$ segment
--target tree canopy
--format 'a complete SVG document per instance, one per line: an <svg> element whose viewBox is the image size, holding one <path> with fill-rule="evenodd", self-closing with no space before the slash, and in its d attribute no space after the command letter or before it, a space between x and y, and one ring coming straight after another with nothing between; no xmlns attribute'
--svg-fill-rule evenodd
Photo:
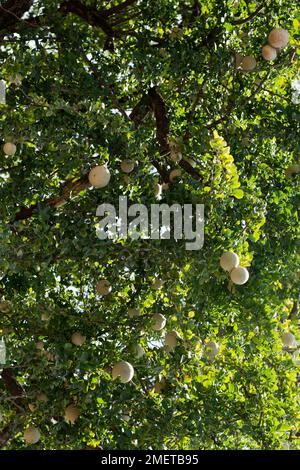
<svg viewBox="0 0 300 470"><path fill-rule="evenodd" d="M0 273L0 333L6 346L6 360L0 376L0 447L7 449L296 449L300 440L297 380L299 325L299 94L299 13L296 0L203 0L6 0L0 2L0 79L5 82L6 96L0 105ZM203 249L186 251L185 240L121 239L98 240L96 208L104 201L117 206L121 194L131 203L204 204L205 224ZM219 263L223 252L235 252L251 276L245 285L234 285ZM285 47L266 50L277 58L266 61L261 52L274 28L288 30L289 42ZM106 165L112 178L104 188L92 188L88 175L95 165ZM113 366L123 360L134 366L134 377L126 383L112 377ZM167 324L157 332L152 315L163 314ZM172 331L175 348L165 347L164 337ZM282 341L285 333L293 334L294 344ZM129 173L123 170L126 162L135 167ZM105 296L98 283L107 280ZM177 168L177 179L169 175Z"/></svg>

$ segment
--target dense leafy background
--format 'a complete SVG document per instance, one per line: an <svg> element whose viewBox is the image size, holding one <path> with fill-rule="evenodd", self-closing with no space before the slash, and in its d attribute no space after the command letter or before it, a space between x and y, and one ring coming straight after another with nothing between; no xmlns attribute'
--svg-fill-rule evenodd
<svg viewBox="0 0 300 470"><path fill-rule="evenodd" d="M299 403L297 399L297 348L283 348L280 335L289 329L298 339L299 255L299 177L286 178L288 165L299 163L299 109L291 87L299 68L299 19L296 0L216 1L141 0L125 2L125 8L118 8L121 2L40 0L34 1L0 2L0 48L1 78L7 82L7 105L1 105L0 139L17 143L17 152L13 157L0 153L1 222L0 233L1 302L0 325L7 346L7 361L0 380L0 443L6 449L31 448L24 443L23 433L28 423L39 427L42 437L33 449L80 449L92 446L107 449L281 449L287 440L292 449L299 444ZM176 165L164 151L165 135L159 135L159 124L148 106L149 90L156 90L163 102L169 123L169 138L178 142L184 159L194 159L198 176L182 168L182 179L163 192L161 202L205 203L205 244L201 251L186 251L183 241L100 241L96 236L96 207L102 202L118 203L119 195L127 195L132 202L156 203L154 188ZM219 266L220 255L227 250L235 250L251 274L245 286L228 289L228 277ZM271 29L280 25L290 32L290 43L271 64L261 58L261 50ZM88 189L85 176L95 164L107 163L113 177L105 189ZM128 385L112 381L110 367L121 358L134 364L135 377ZM256 57L258 67L249 74L235 68L235 53ZM162 346L165 332L176 329L183 339L171 354ZM161 312L168 318L165 330L156 334L151 327L151 314ZM64 408L74 402L82 413L74 425L65 423ZM96 296L95 283L105 276L114 287L107 297ZM207 341L216 340L222 349L213 362L204 353ZM120 162L126 158L138 162L129 178L120 171ZM82 348L71 345L71 335L78 330L88 338ZM156 292L151 286L157 276L165 281L162 289ZM141 317L129 318L128 307L140 308ZM153 392L158 381L166 381L163 394ZM139 360L134 351L138 343L147 351ZM142 114L138 125L130 113L134 107ZM49 397L47 402L36 400L41 391ZM35 347L42 340L46 354ZM33 413L27 407L31 402L38 405ZM42 322L41 315L46 312L51 320ZM10 83L20 74L22 83Z"/></svg>

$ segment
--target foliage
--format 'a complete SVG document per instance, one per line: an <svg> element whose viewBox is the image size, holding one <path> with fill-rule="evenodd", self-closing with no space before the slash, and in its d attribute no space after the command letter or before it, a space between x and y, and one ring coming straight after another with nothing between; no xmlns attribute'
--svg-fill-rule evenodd
<svg viewBox="0 0 300 470"><path fill-rule="evenodd" d="M2 142L14 141L18 147L15 156L0 154L0 237L1 302L0 325L7 349L7 361L0 380L0 443L4 449L80 449L90 447L109 449L280 449L287 440L292 448L299 446L299 405L297 401L298 348L283 348L280 335L287 330L299 338L298 294L299 274L299 177L286 178L288 165L299 163L299 107L293 101L293 86L299 65L299 20L296 0L236 1L158 0L114 1L7 0L0 5L1 78L7 82L6 105L1 105L0 130ZM119 195L127 195L131 202L149 204L157 202L154 191L156 183L165 183L161 202L205 204L205 243L201 251L186 251L184 240L99 240L96 235L96 207L104 201L118 206ZM236 251L251 277L245 286L228 286L229 277L219 266L219 257L227 250ZM264 61L260 53L270 31L279 25L289 31L290 42L273 63ZM110 184L102 189L90 189L86 176L93 165L107 163L112 176ZM119 360L129 361L136 368L133 380L125 385L111 378L111 366ZM248 74L235 67L236 54L255 56L258 66ZM30 447L23 442L23 431L30 423L41 429L41 440ZM164 333L176 329L182 337L173 353L163 347ZM167 317L166 329L159 333L152 330L151 315L157 311ZM64 409L73 402L81 411L74 425L65 422ZM108 278L113 291L103 298L94 291L98 279ZM171 160L168 151L170 140L177 141L184 159L177 163ZM205 344L210 340L217 341L221 350L212 362L205 353ZM129 177L120 170L120 162L126 159L137 162ZM169 184L169 170L181 167L181 182ZM75 331L87 337L83 346L74 346L70 340ZM161 290L151 288L155 277L165 282ZM130 318L127 308L138 308L142 315ZM146 354L137 359L135 348L140 343ZM164 383L163 393L153 391L156 382ZM36 399L41 392L47 394L48 402ZM36 349L36 343L43 341L44 350ZM37 406L33 412L27 407L34 402Z"/></svg>

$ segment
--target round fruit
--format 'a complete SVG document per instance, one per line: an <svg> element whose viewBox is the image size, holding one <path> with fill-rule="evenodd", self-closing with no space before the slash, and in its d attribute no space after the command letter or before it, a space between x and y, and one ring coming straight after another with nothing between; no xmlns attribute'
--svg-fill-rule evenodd
<svg viewBox="0 0 300 470"><path fill-rule="evenodd" d="M268 37L268 41L271 46L275 48L279 48L279 49L283 48L288 45L289 39L289 32L284 29L280 28L276 28L271 31Z"/></svg>
<svg viewBox="0 0 300 470"><path fill-rule="evenodd" d="M226 271L230 271L234 268L238 267L239 263L239 258L237 254L233 252L226 252L224 253L223 253L220 259L220 264L222 268Z"/></svg>
<svg viewBox="0 0 300 470"><path fill-rule="evenodd" d="M133 170L135 165L134 161L129 160L125 160L120 163L121 170L125 173L131 173Z"/></svg>
<svg viewBox="0 0 300 470"><path fill-rule="evenodd" d="M294 336L293 334L289 332L284 332L282 336L282 343L286 346L290 347L295 345L296 341Z"/></svg>
<svg viewBox="0 0 300 470"><path fill-rule="evenodd" d="M46 402L48 401L48 397L45 393L41 392L43 393L39 393L37 396L37 400L39 401Z"/></svg>
<svg viewBox="0 0 300 470"><path fill-rule="evenodd" d="M244 56L241 61L240 66L242 70L247 72L252 71L256 68L256 59L250 56Z"/></svg>
<svg viewBox="0 0 300 470"><path fill-rule="evenodd" d="M86 341L86 337L84 336L79 332L76 332L72 334L71 341L74 345L78 346L82 346L85 342Z"/></svg>
<svg viewBox="0 0 300 470"><path fill-rule="evenodd" d="M285 173L286 177L290 179L291 178L295 175L300 173L300 165L295 164L291 164L286 170ZM1 307L0 309L1 311Z"/></svg>
<svg viewBox="0 0 300 470"><path fill-rule="evenodd" d="M96 285L96 291L101 295L107 295L111 292L112 288L110 284L106 279L101 279Z"/></svg>
<svg viewBox="0 0 300 470"><path fill-rule="evenodd" d="M45 351L44 353L47 360L50 361L54 361L55 359L55 355L49 351Z"/></svg>
<svg viewBox="0 0 300 470"><path fill-rule="evenodd" d="M47 313L45 312L41 314L41 320L44 321L49 321L50 319L50 315Z"/></svg>
<svg viewBox="0 0 300 470"><path fill-rule="evenodd" d="M112 376L113 380L117 379L119 377L122 383L126 383L131 381L134 375L134 369L132 365L128 362L124 361L120 361L113 366L112 371Z"/></svg>
<svg viewBox="0 0 300 470"><path fill-rule="evenodd" d="M155 331L159 331L163 329L165 327L166 323L166 319L164 315L157 313L155 313L152 317L152 326Z"/></svg>
<svg viewBox="0 0 300 470"><path fill-rule="evenodd" d="M33 444L37 443L40 439L41 435L39 429L31 425L25 430L24 434L24 438L25 442L29 444Z"/></svg>
<svg viewBox="0 0 300 470"><path fill-rule="evenodd" d="M3 150L6 155L13 156L16 152L16 145L10 142L8 142L3 145Z"/></svg>
<svg viewBox="0 0 300 470"><path fill-rule="evenodd" d="M277 50L272 47L268 45L266 45L262 47L262 56L265 60L270 61L272 61L276 59L277 55Z"/></svg>
<svg viewBox="0 0 300 470"><path fill-rule="evenodd" d="M175 182L180 179L182 174L180 169L175 169L171 171L169 177L170 182L174 183Z"/></svg>
<svg viewBox="0 0 300 470"><path fill-rule="evenodd" d="M36 404L32 403L30 403L29 402L28 407L31 412L34 412L37 408Z"/></svg>
<svg viewBox="0 0 300 470"><path fill-rule="evenodd" d="M80 411L79 410L75 405L71 404L65 409L65 413L64 416L66 421L72 424L74 424L77 419L80 415Z"/></svg>
<svg viewBox="0 0 300 470"><path fill-rule="evenodd" d="M210 341L205 345L207 353L210 358L214 358L219 352L220 348L218 344L217 343L213 341Z"/></svg>
<svg viewBox="0 0 300 470"><path fill-rule="evenodd" d="M0 311L4 313L8 313L10 309L10 303L6 301L2 301L1 303L0 301Z"/></svg>
<svg viewBox="0 0 300 470"><path fill-rule="evenodd" d="M44 345L42 341L38 341L36 344L36 347L37 349L42 351L44 349Z"/></svg>
<svg viewBox="0 0 300 470"><path fill-rule="evenodd" d="M234 268L231 272L231 279L234 284L241 285L245 284L248 280L249 278L249 274L248 270L244 267L236 267L238 268Z"/></svg>
<svg viewBox="0 0 300 470"><path fill-rule="evenodd" d="M138 309L130 308L128 310L128 315L130 318L140 316L140 311Z"/></svg>
<svg viewBox="0 0 300 470"><path fill-rule="evenodd" d="M155 290L158 290L162 288L164 283L161 279L157 278L153 281L152 286Z"/></svg>
<svg viewBox="0 0 300 470"><path fill-rule="evenodd" d="M177 345L177 341L180 336L178 332L174 330L173 330L165 336L165 345L171 350L173 350Z"/></svg>
<svg viewBox="0 0 300 470"><path fill-rule="evenodd" d="M108 169L105 165L101 165L103 166L96 166L91 169L88 176L89 181L92 186L96 188L102 188L108 185L108 184L110 180L110 173Z"/></svg>

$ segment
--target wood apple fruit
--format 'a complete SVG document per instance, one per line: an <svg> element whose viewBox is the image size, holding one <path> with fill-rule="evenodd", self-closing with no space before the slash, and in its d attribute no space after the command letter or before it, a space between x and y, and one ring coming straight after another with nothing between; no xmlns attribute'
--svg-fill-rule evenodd
<svg viewBox="0 0 300 470"><path fill-rule="evenodd" d="M268 37L268 41L270 45L274 48L276 48L280 49L286 47L289 41L289 33L285 29L279 28L274 28L270 33Z"/></svg>
<svg viewBox="0 0 300 470"><path fill-rule="evenodd" d="M290 332L284 332L281 339L282 339L282 343L285 345L283 346L292 347L296 344L295 336Z"/></svg>
<svg viewBox="0 0 300 470"><path fill-rule="evenodd" d="M249 278L249 274L248 270L244 267L236 267L238 268L233 268L231 272L231 279L234 284L241 285L245 284L248 280Z"/></svg>
<svg viewBox="0 0 300 470"><path fill-rule="evenodd" d="M73 404L72 404L68 406L67 406L65 410L64 416L66 421L72 424L74 424L80 415L80 412L78 408Z"/></svg>
<svg viewBox="0 0 300 470"><path fill-rule="evenodd" d="M36 443L40 440L41 436L39 429L32 425L30 425L24 432L24 439L27 444L34 444Z"/></svg>
<svg viewBox="0 0 300 470"><path fill-rule="evenodd" d="M169 177L170 182L174 183L174 182L178 181L181 177L182 174L180 169L175 169L171 171Z"/></svg>
<svg viewBox="0 0 300 470"><path fill-rule="evenodd" d="M224 253L223 253L220 259L220 265L225 271L229 271L229 272L234 268L238 267L239 263L239 258L237 254L233 252L226 252Z"/></svg>
<svg viewBox="0 0 300 470"><path fill-rule="evenodd" d="M96 285L96 290L98 294L103 295L107 295L111 292L112 288L110 284L106 279L101 279L103 280L98 281Z"/></svg>
<svg viewBox="0 0 300 470"><path fill-rule="evenodd" d="M79 332L74 332L71 337L71 341L74 345L78 346L82 346L85 342L86 341L86 337L84 336Z"/></svg>
<svg viewBox="0 0 300 470"><path fill-rule="evenodd" d="M155 313L152 317L152 326L155 331L159 331L163 329L165 327L166 323L166 317L163 315L159 313Z"/></svg>
<svg viewBox="0 0 300 470"><path fill-rule="evenodd" d="M13 156L16 152L17 149L15 144L10 142L8 142L3 145L3 150L5 154L9 156Z"/></svg>
<svg viewBox="0 0 300 470"><path fill-rule="evenodd" d="M262 56L263 58L268 61L272 61L276 59L277 55L277 51L273 47L269 45L266 45L262 47L262 52L261 50Z"/></svg>
<svg viewBox="0 0 300 470"><path fill-rule="evenodd" d="M240 63L240 67L243 71L248 72L253 71L256 67L257 63L255 59L251 56L246 56L244 57L243 57Z"/></svg>
<svg viewBox="0 0 300 470"><path fill-rule="evenodd" d="M131 160L125 160L120 163L121 170L125 173L131 173L133 171L135 164L135 162Z"/></svg>
<svg viewBox="0 0 300 470"><path fill-rule="evenodd" d="M138 309L133 308L129 308L128 311L128 316L131 318L135 317L140 316L140 310Z"/></svg>
<svg viewBox="0 0 300 470"><path fill-rule="evenodd" d="M128 362L124 361L120 361L113 366L112 371L112 376L113 380L120 378L121 382L123 383L127 383L131 381L134 375L134 369L132 365Z"/></svg>
<svg viewBox="0 0 300 470"><path fill-rule="evenodd" d="M165 344L168 348L169 350L173 350L177 346L178 340L180 337L179 333L176 331L174 330L170 332L165 336Z"/></svg>
<svg viewBox="0 0 300 470"><path fill-rule="evenodd" d="M96 166L91 169L88 176L89 181L92 186L96 188L102 188L108 185L111 176L109 171L105 164L101 166Z"/></svg>

